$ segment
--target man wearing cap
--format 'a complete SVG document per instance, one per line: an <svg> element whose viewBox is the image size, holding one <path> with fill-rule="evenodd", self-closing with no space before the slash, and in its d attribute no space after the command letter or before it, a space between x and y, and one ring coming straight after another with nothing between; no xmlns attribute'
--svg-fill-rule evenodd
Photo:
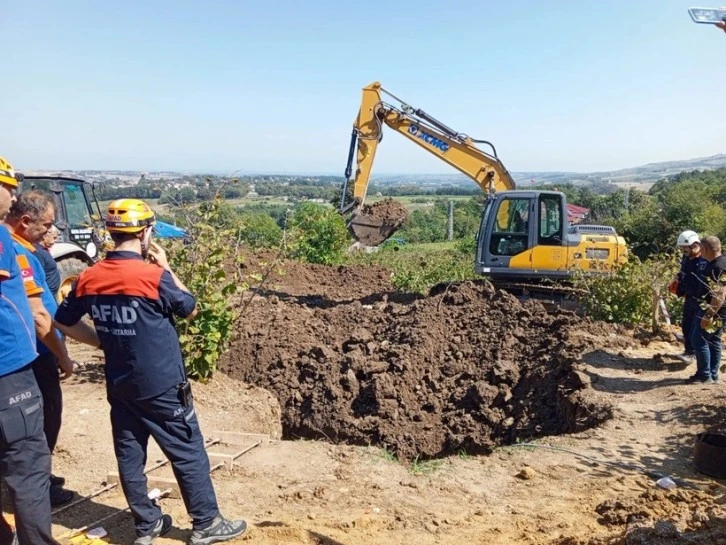
<svg viewBox="0 0 726 545"><path fill-rule="evenodd" d="M122 199L109 204L105 224L116 246L104 260L83 271L66 299L61 304L54 318L61 329L78 323L86 313L92 317L105 357L105 371L114 445L123 490L134 517L137 536L134 545L148 545L171 528L172 520L148 497L147 480L144 472L148 439L152 435L171 462L187 510L194 523L189 545L207 545L229 540L244 533L247 524L242 520L229 521L220 515L211 479L209 462L195 410L176 331L173 323L174 317L191 319L196 313L196 300L170 268L164 251L151 241L155 213L142 200Z"/></svg>

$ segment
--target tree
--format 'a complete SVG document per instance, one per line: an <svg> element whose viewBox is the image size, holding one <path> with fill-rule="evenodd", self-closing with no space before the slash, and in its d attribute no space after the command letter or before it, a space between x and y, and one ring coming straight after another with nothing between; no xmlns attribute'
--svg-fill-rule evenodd
<svg viewBox="0 0 726 545"><path fill-rule="evenodd" d="M266 247L278 247L282 238L282 230L274 219L270 215L262 213L253 213L251 214L242 214L241 219L241 226L239 230L239 235L241 239L255 249Z"/></svg>

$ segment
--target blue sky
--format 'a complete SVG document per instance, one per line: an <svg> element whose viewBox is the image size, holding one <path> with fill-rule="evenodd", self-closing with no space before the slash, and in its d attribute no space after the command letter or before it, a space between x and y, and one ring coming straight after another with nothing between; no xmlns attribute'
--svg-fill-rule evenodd
<svg viewBox="0 0 726 545"><path fill-rule="evenodd" d="M0 28L5 83L0 90L6 129L0 151L20 169L104 169L268 172L342 174L344 170L351 124L357 113L361 87L375 80L412 105L424 109L458 131L493 141L510 171L609 170L658 161L725 153L726 35L711 26L694 24L687 13L688 2L668 0L613 0L597 3L567 1L386 1L191 1L5 0ZM390 130L380 147L373 173L447 173L453 170Z"/></svg>

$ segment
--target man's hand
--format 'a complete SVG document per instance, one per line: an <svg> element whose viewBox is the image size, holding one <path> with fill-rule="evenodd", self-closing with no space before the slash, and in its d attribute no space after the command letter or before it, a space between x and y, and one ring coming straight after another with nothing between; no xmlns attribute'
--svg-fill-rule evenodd
<svg viewBox="0 0 726 545"><path fill-rule="evenodd" d="M170 268L165 251L164 249L154 242L150 242L150 245L148 255L150 262L153 263L166 270L170 270Z"/></svg>
<svg viewBox="0 0 726 545"><path fill-rule="evenodd" d="M677 294L678 286L678 282L677 278L673 277L675 278L671 279L667 286L668 291L672 294Z"/></svg>
<svg viewBox="0 0 726 545"><path fill-rule="evenodd" d="M65 380L69 378L73 374L76 363L70 357L66 356L58 360L58 365L61 371L60 380Z"/></svg>
<svg viewBox="0 0 726 545"><path fill-rule="evenodd" d="M721 29L725 32L726 32L726 22L722 21L723 22L716 23L716 26Z"/></svg>

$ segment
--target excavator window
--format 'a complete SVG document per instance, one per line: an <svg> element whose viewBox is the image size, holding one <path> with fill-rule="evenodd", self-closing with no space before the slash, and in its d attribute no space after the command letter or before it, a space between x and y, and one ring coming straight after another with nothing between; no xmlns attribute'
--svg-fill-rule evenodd
<svg viewBox="0 0 726 545"><path fill-rule="evenodd" d="M492 255L515 255L529 248L529 212L530 198L504 198L499 204L494 223L489 249Z"/></svg>
<svg viewBox="0 0 726 545"><path fill-rule="evenodd" d="M562 227L561 198L556 195L544 195L540 197L540 221L538 241L539 245L562 245Z"/></svg>

